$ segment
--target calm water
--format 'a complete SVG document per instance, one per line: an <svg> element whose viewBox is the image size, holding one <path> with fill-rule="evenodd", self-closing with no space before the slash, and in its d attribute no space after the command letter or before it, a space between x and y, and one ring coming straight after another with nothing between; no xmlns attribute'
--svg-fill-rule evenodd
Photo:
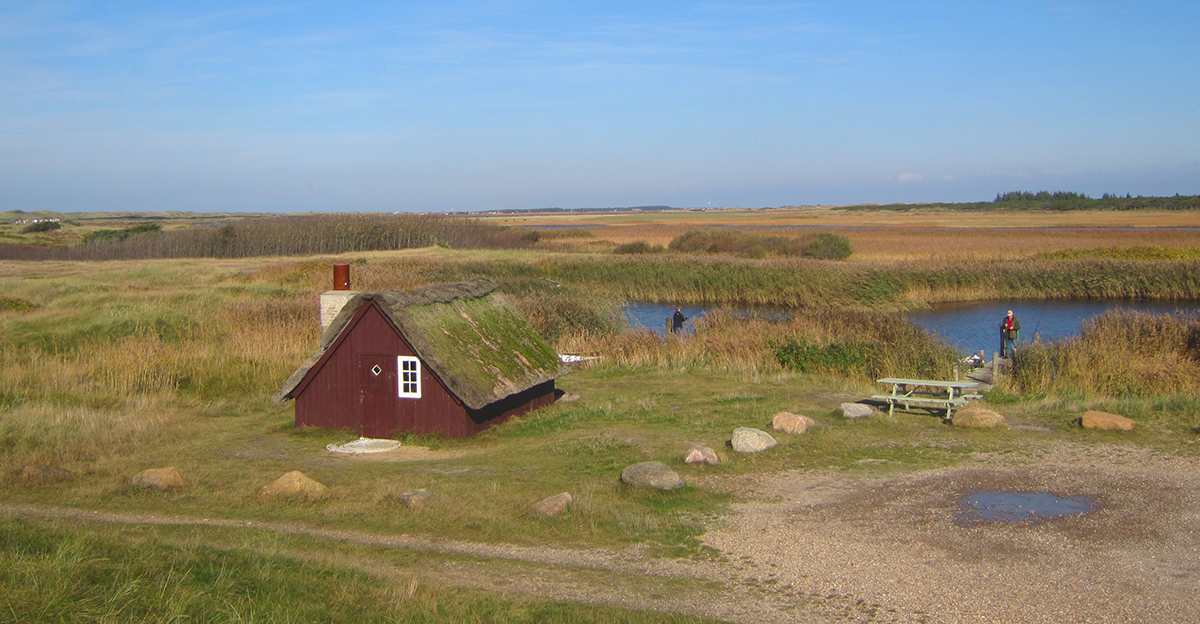
<svg viewBox="0 0 1200 624"><path fill-rule="evenodd" d="M1032 342L1036 333L1044 341L1067 338L1080 334L1083 321L1109 310L1119 308L1161 314L1173 314L1198 311L1197 303L1182 304L1166 302L1106 301L1018 301L944 305L925 311L910 312L906 315L910 321L941 336L944 341L957 348L960 353L966 354L984 350L989 360L992 352L1000 349L999 324L1010 308L1022 326L1020 342Z"/></svg>
<svg viewBox="0 0 1200 624"><path fill-rule="evenodd" d="M634 302L626 305L623 309L625 316L631 327L635 329L646 328L653 330L656 334L663 335L667 333L667 319L672 318L676 305L652 303ZM681 305L681 311L687 319L684 325L684 333L692 332L694 327L694 320L706 313L714 308L710 306L697 306ZM733 309L734 314L745 315L762 315L774 320L784 319L788 316L787 312L774 309L753 310L739 309Z"/></svg>
<svg viewBox="0 0 1200 624"><path fill-rule="evenodd" d="M1173 314L1200 311L1200 304L1186 303L1087 300L1083 301L1025 301L949 304L927 310L907 313L908 319L920 326L935 333L963 354L973 353L983 349L989 360L993 351L999 351L999 322L1010 308L1022 325L1020 343L1032 341L1036 332L1045 341L1071 337L1079 334L1083 321L1111 309L1120 308L1163 314ZM632 328L646 327L661 335L666 333L666 319L672 316L675 306L667 304L631 303L623 309ZM694 319L713 308L703 306L682 306L682 313L690 319L685 324L685 332L692 329ZM742 314L761 314L773 319L787 318L786 310L736 310Z"/></svg>
<svg viewBox="0 0 1200 624"><path fill-rule="evenodd" d="M1006 523L1048 520L1064 516L1083 515L1096 509L1099 505L1087 497L1079 496L1062 498L1046 492L983 492L970 495L961 501L961 510L956 519L957 525L969 527L986 522L1002 522Z"/></svg>

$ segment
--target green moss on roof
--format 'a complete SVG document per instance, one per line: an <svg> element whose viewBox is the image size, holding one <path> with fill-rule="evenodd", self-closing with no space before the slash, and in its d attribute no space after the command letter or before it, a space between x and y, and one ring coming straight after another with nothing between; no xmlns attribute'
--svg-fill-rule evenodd
<svg viewBox="0 0 1200 624"><path fill-rule="evenodd" d="M495 284L481 277L466 282L436 286L410 291L383 291L363 293L352 298L323 335L321 350L296 371L276 396L277 402L291 397L291 393L344 329L358 308L372 301L376 302L400 329L421 359L468 408L476 409L555 378L568 372L554 351L532 328L506 296L498 292Z"/></svg>
<svg viewBox="0 0 1200 624"><path fill-rule="evenodd" d="M561 366L556 353L532 329L507 298L498 293L492 293L482 298L410 307L397 312L404 334L427 362L464 402L480 407L553 378Z"/></svg>

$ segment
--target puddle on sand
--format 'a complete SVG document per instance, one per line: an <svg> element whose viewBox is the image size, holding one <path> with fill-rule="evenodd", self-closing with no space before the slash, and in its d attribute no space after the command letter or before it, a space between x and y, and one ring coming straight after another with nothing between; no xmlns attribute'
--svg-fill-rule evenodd
<svg viewBox="0 0 1200 624"><path fill-rule="evenodd" d="M1070 515L1083 515L1099 507L1097 503L1083 496L1063 498L1045 492L983 492L972 494L963 499L961 506L962 510L956 517L956 522L959 526L970 527L987 522L1019 522L1042 521Z"/></svg>

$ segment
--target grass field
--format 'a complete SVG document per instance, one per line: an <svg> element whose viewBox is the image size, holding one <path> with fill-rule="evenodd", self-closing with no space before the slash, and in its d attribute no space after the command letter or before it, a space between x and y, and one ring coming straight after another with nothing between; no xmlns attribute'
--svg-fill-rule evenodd
<svg viewBox="0 0 1200 624"><path fill-rule="evenodd" d="M876 393L879 373L949 376L952 355L917 329L894 321L889 312L945 300L1110 295L1200 300L1200 261L1034 257L1065 249L1157 246L1191 250L1199 245L1192 230L997 230L982 221L952 230L893 226L847 231L855 251L848 262L668 254L624 257L606 253L617 227L645 234L659 228L695 229L720 212L645 217L691 219L684 224L596 223L588 236L547 238L552 250L465 250L437 248L289 258L5 262L0 265L0 497L6 505L293 524L348 531L531 546L624 548L633 545L667 557L712 558L696 538L738 500L700 486L669 494L633 491L616 480L621 467L641 460L665 461L690 481L791 470L910 471L960 463L979 453L1022 453L1030 441L1113 442L1111 435L1067 426L1085 408L1115 411L1137 419L1138 429L1119 442L1195 457L1200 414L1199 322L1138 318L1106 319L1077 344L1031 348L1027 367L986 399L1028 430L963 430L918 413L849 421L836 414L839 404ZM0 612L19 621L529 621L628 622L697 621L643 612L459 591L444 577L431 578L421 567L454 563L453 555L426 551L399 568L353 565L355 547L332 540L210 528L101 527L0 513ZM427 436L404 441L446 454L442 460L378 462L329 455L323 445L353 437L347 432L295 429L291 407L266 401L318 344L317 301L333 261L354 262L353 285L359 289L407 288L483 275L497 281L561 351L600 352L604 359L559 380L560 388L580 396L459 441ZM782 304L807 312L785 325L713 314L688 341L620 331L615 305L629 299L728 304ZM742 425L768 429L772 414L784 410L812 416L819 426L803 437L786 435L771 453L746 456L723 451L731 430ZM818 347L868 345L905 348L804 373L776 357L781 340L806 341ZM301 470L332 490L323 503L263 503L254 497L258 489L289 470ZM140 489L129 480L143 469L176 466L187 484L169 492ZM933 250L930 241L959 242L950 232L1007 236L1013 248ZM37 487L22 484L21 469L42 463L71 471L65 482ZM564 490L577 502L560 518L536 518L528 506ZM684 465L681 455L691 443L705 443L725 456L721 466ZM407 508L396 495L420 487L435 493L426 508ZM786 219L819 221L849 216L795 210ZM914 214L857 214L873 227ZM1092 215L1112 226L1127 214Z"/></svg>

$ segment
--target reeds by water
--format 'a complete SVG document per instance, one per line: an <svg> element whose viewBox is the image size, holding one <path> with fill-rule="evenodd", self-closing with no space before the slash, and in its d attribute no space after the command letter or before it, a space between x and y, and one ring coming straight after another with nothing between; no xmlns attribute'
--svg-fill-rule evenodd
<svg viewBox="0 0 1200 624"><path fill-rule="evenodd" d="M1068 340L1029 345L1018 349L1012 375L1012 385L1021 392L1047 394L1082 391L1094 396L1126 397L1135 396L1145 397L1200 394L1200 316L1159 315L1127 310L1113 310L1097 316L1084 324L1081 335Z"/></svg>
<svg viewBox="0 0 1200 624"><path fill-rule="evenodd" d="M558 342L563 351L599 354L604 365L679 368L705 368L752 374L772 373L795 368L781 353L785 345L801 341L816 345L866 345L866 357L845 366L801 371L867 382L886 375L926 377L942 377L951 374L955 355L951 349L939 343L920 328L902 319L884 313L822 309L797 314L785 321L773 321L762 317L737 315L725 310L715 310L695 320L695 332L661 337L647 330L603 336L583 335L568 336Z"/></svg>

